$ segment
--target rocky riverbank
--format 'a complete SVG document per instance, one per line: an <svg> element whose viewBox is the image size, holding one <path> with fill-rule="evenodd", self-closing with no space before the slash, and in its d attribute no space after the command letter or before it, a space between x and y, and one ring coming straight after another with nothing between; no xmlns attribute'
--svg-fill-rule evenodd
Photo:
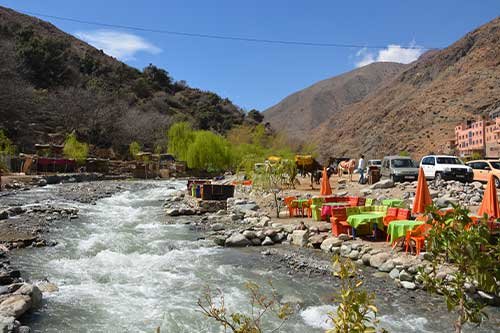
<svg viewBox="0 0 500 333"><path fill-rule="evenodd" d="M70 182L52 189L49 193L40 188L48 185L43 182L37 185L15 186L0 196L0 332L30 332L30 328L21 324L19 320L23 315L39 308L42 303L42 294L58 290L56 286L47 281L41 281L27 282L22 278L19 267L12 267L9 258L10 250L26 247L34 247L55 246L57 241L47 239L45 235L50 232L50 228L53 224L62 223L71 223L70 221L78 218L78 208L74 206L80 203L94 204L98 200L112 195L125 189L122 183L110 182L98 181L94 182ZM31 191L26 190L41 191L38 195L30 195Z"/></svg>
<svg viewBox="0 0 500 333"><path fill-rule="evenodd" d="M291 273L298 271L305 271L316 274L329 274L336 269L324 256L339 255L374 270L374 274L388 277L394 281L394 286L408 290L423 289L420 273L420 269L428 272L432 269L430 259L425 252L418 256L406 254L401 246L393 248L387 243L368 241L358 238L353 240L349 235L342 234L337 237L332 236L330 224L325 222L310 222L295 221L291 223L285 219L272 219L255 201L248 199L248 193L227 200L227 210L221 210L215 213L208 213L198 210L192 206L192 199L186 200L183 192L178 192L166 200L165 209L168 215L175 209L175 216L181 215L181 211L188 211L190 215L200 215L200 217L189 221L196 229L205 231L207 237L213 240L216 245L228 247L243 247L254 246L265 247L261 254L272 258L289 267ZM454 195L458 196L456 201L477 202L476 196L482 196L482 183L463 184L455 182L441 182L430 186L438 205L447 206ZM477 289L472 280L468 291L472 297L479 297L492 305L500 306L500 295L488 294ZM454 268L448 265L439 268L436 276L444 281L450 281ZM417 185L412 183L404 183L396 186L409 193L407 199L411 201L411 190ZM374 187L369 191L379 191L381 187ZM381 188L387 188L388 183Z"/></svg>

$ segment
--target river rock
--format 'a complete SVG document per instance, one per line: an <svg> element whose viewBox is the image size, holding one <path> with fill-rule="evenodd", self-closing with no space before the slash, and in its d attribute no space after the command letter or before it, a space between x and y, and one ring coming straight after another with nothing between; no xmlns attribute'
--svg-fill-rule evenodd
<svg viewBox="0 0 500 333"><path fill-rule="evenodd" d="M320 247L323 251L328 252L330 252L332 247L336 247L341 246L343 242L337 238L335 237L328 237L330 238L326 238L322 243Z"/></svg>
<svg viewBox="0 0 500 333"><path fill-rule="evenodd" d="M331 229L331 224L326 222L319 222L317 225L319 233L320 232L329 232Z"/></svg>
<svg viewBox="0 0 500 333"><path fill-rule="evenodd" d="M165 211L165 214L169 216L179 216L180 214L179 210L175 208L170 208Z"/></svg>
<svg viewBox="0 0 500 333"><path fill-rule="evenodd" d="M225 230L225 226L221 223L216 223L211 226L211 230L216 231L218 231Z"/></svg>
<svg viewBox="0 0 500 333"><path fill-rule="evenodd" d="M351 237L349 235L345 234L339 234L341 235L337 236L337 238L343 241L346 241L350 239Z"/></svg>
<svg viewBox="0 0 500 333"><path fill-rule="evenodd" d="M390 179L384 179L370 186L370 189L386 189L394 187L394 182Z"/></svg>
<svg viewBox="0 0 500 333"><path fill-rule="evenodd" d="M400 273L398 269L396 268L394 268L390 271L389 276L393 279L399 278Z"/></svg>
<svg viewBox="0 0 500 333"><path fill-rule="evenodd" d="M0 332L3 333L7 333L16 332L18 325L19 327L19 322L17 322L15 318L11 316L4 316L0 314Z"/></svg>
<svg viewBox="0 0 500 333"><path fill-rule="evenodd" d="M266 236L266 237L262 243L262 246L266 246L273 245L274 243L270 237L268 236Z"/></svg>
<svg viewBox="0 0 500 333"><path fill-rule="evenodd" d="M256 237L257 238L253 238L250 240L253 245L256 246L260 246L262 244L262 240L260 238Z"/></svg>
<svg viewBox="0 0 500 333"><path fill-rule="evenodd" d="M389 259L386 261L381 265L378 268L379 271L386 272L388 273L389 272L395 267L394 263L392 259Z"/></svg>
<svg viewBox="0 0 500 333"><path fill-rule="evenodd" d="M251 245L251 242L242 234L238 232L234 232L230 237L225 240L225 246L230 247L245 247Z"/></svg>
<svg viewBox="0 0 500 333"><path fill-rule="evenodd" d="M375 267L373 268L378 268L390 258L390 254L382 252L371 256L370 259L370 266Z"/></svg>
<svg viewBox="0 0 500 333"><path fill-rule="evenodd" d="M9 214L8 210L0 210L0 220L3 220L8 219L9 215Z"/></svg>
<svg viewBox="0 0 500 333"><path fill-rule="evenodd" d="M351 251L351 245L347 244L342 244L340 248L340 252L341 256L347 257Z"/></svg>
<svg viewBox="0 0 500 333"><path fill-rule="evenodd" d="M401 271L399 275L399 279L402 281L406 281L411 282L413 281L413 275L404 270L402 271Z"/></svg>
<svg viewBox="0 0 500 333"><path fill-rule="evenodd" d="M268 228L263 231L265 236L268 237L273 237L279 232L275 229L271 228Z"/></svg>
<svg viewBox="0 0 500 333"><path fill-rule="evenodd" d="M225 244L226 238L222 236L217 236L213 238L213 242L217 245L220 246L224 246Z"/></svg>
<svg viewBox="0 0 500 333"><path fill-rule="evenodd" d="M349 258L353 260L357 260L359 256L359 251L355 250L354 250L350 252L348 256Z"/></svg>
<svg viewBox="0 0 500 333"><path fill-rule="evenodd" d="M11 295L3 301L0 305L0 315L18 318L29 310L32 306L31 299L28 295Z"/></svg>
<svg viewBox="0 0 500 333"><path fill-rule="evenodd" d="M56 292L60 289L55 284L48 281L41 281L36 284L36 285L40 290L43 293L51 293Z"/></svg>
<svg viewBox="0 0 500 333"><path fill-rule="evenodd" d="M400 281L401 286L406 289L413 290L416 288L416 284L412 282L406 281Z"/></svg>
<svg viewBox="0 0 500 333"><path fill-rule="evenodd" d="M17 333L31 333L31 328L28 326L21 326L17 329Z"/></svg>
<svg viewBox="0 0 500 333"><path fill-rule="evenodd" d="M337 246L333 246L331 249L332 254L335 255L340 255L340 246L336 247Z"/></svg>
<svg viewBox="0 0 500 333"><path fill-rule="evenodd" d="M370 264L371 254L367 253L366 253L362 255L361 259L364 265L369 266L370 266Z"/></svg>
<svg viewBox="0 0 500 333"><path fill-rule="evenodd" d="M317 234L310 237L309 240L310 245L315 248L320 248L321 245L324 240L327 236L326 234Z"/></svg>
<svg viewBox="0 0 500 333"><path fill-rule="evenodd" d="M24 283L13 293L16 295L25 295L31 298L31 305L33 309L37 309L41 306L42 300L42 293L39 288L35 285Z"/></svg>
<svg viewBox="0 0 500 333"><path fill-rule="evenodd" d="M367 196L372 194L373 192L372 190L365 188L364 188L360 190L360 192L363 196Z"/></svg>
<svg viewBox="0 0 500 333"><path fill-rule="evenodd" d="M242 234L248 239L250 240L254 238L257 238L257 235L255 231L251 230L244 230Z"/></svg>
<svg viewBox="0 0 500 333"><path fill-rule="evenodd" d="M294 230L292 234L292 244L303 247L305 247L307 244L309 234L308 230Z"/></svg>

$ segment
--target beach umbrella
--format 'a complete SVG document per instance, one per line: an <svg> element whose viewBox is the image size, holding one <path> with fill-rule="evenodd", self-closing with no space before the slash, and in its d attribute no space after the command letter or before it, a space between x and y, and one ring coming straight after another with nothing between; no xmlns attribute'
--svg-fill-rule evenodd
<svg viewBox="0 0 500 333"><path fill-rule="evenodd" d="M323 169L321 187L320 191L320 195L330 195L332 194L332 190L330 184L326 168Z"/></svg>
<svg viewBox="0 0 500 333"><path fill-rule="evenodd" d="M482 215L486 214L490 217L495 218L500 218L500 212L497 194L497 190L495 184L495 180L493 174L489 173L488 181L481 205L478 211L478 215L482 216Z"/></svg>
<svg viewBox="0 0 500 333"><path fill-rule="evenodd" d="M432 199L428 187L424 172L422 168L419 169L418 180L415 197L412 212L415 214L421 214L425 212L426 207L432 204Z"/></svg>

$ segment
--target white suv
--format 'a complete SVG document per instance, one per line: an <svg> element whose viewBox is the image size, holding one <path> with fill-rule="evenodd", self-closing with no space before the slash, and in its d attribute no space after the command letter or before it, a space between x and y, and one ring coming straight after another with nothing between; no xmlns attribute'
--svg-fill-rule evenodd
<svg viewBox="0 0 500 333"><path fill-rule="evenodd" d="M473 182L473 171L471 167L467 166L458 158L454 156L438 155L429 155L422 158L420 165L424 172L426 178L440 180L440 179L449 180L457 180L465 182Z"/></svg>

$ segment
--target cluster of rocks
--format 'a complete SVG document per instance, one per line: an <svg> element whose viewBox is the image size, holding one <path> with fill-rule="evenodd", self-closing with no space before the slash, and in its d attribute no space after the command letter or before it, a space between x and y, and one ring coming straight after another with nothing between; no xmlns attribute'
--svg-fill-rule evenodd
<svg viewBox="0 0 500 333"><path fill-rule="evenodd" d="M20 325L22 324L17 320L24 314L40 307L42 299L42 292L37 286L26 283L21 279L21 275L19 270L12 268L5 252L0 249L0 332L22 332L27 333L31 331L29 327Z"/></svg>

